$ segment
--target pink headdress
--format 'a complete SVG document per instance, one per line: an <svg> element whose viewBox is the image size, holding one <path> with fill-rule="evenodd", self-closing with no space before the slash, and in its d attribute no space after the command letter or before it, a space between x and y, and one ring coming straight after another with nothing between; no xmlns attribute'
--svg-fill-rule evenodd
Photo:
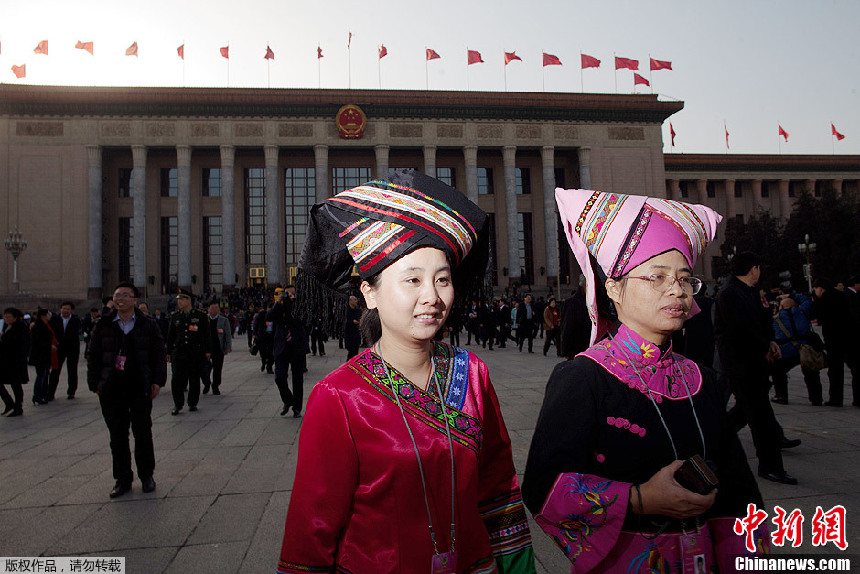
<svg viewBox="0 0 860 574"><path fill-rule="evenodd" d="M592 326L592 344L607 331L607 327L597 313L595 270L600 281L610 277L619 278L633 268L657 255L676 249L685 257L691 268L715 235L717 226L722 218L717 212L705 206L643 196L574 189L568 190L556 188L556 199L567 239L587 280L586 295ZM689 316L694 315L699 309L694 303ZM598 269L593 269L591 256L597 261Z"/></svg>

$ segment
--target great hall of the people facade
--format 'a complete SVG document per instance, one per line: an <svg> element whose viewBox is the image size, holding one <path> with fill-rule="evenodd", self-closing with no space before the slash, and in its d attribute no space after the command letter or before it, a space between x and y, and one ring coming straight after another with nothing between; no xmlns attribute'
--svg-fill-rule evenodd
<svg viewBox="0 0 860 574"><path fill-rule="evenodd" d="M776 156L663 154L662 122L682 108L684 103L659 101L655 95L347 90L120 88L82 88L0 85L0 233L17 227L29 244L18 264L19 285L14 286L12 256L0 268L0 296L20 291L81 299L99 297L119 281L129 279L152 294L168 292L178 285L196 291L260 282L285 284L291 280L303 244L309 206L335 193L387 173L392 168L415 168L452 184L491 215L494 284L551 285L560 277L563 293L579 272L559 227L554 187L579 187L703 202L730 219L748 217L760 208L786 218L802 188L818 194L827 185L842 193L860 194L860 156ZM725 225L695 271L711 282Z"/></svg>

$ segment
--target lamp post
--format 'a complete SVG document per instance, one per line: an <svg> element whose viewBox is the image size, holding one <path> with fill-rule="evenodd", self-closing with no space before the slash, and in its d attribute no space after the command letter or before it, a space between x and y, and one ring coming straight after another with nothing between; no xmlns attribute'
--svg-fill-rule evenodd
<svg viewBox="0 0 860 574"><path fill-rule="evenodd" d="M15 290L20 293L20 291L17 270L18 258L23 251L27 249L27 241L23 240L22 234L16 226L14 230L9 232L8 236L4 241L4 245L7 251L12 255L14 263L13 266L13 285L15 286Z"/></svg>
<svg viewBox="0 0 860 574"><path fill-rule="evenodd" d="M798 249L801 255L805 255L806 259L806 263L804 266L804 273L808 282L808 293L812 293L811 259L811 254L815 252L816 248L816 243L810 243L810 238L809 234L805 234L803 243L798 244Z"/></svg>

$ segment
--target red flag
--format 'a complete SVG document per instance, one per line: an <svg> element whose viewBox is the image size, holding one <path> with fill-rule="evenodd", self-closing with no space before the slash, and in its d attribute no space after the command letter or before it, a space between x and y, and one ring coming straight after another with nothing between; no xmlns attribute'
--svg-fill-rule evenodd
<svg viewBox="0 0 860 574"><path fill-rule="evenodd" d="M427 61L441 58L441 56L436 52L432 49L427 48L426 51L426 59Z"/></svg>
<svg viewBox="0 0 860 574"><path fill-rule="evenodd" d="M725 140L726 142L726 148L729 149L729 133L726 125L724 121Z"/></svg>
<svg viewBox="0 0 860 574"><path fill-rule="evenodd" d="M17 66L13 65L11 69L16 77L16 78L20 79L26 77L26 64L22 64L21 66Z"/></svg>
<svg viewBox="0 0 860 574"><path fill-rule="evenodd" d="M543 52L543 66L545 67L551 65L563 65L559 58L553 55Z"/></svg>
<svg viewBox="0 0 860 574"><path fill-rule="evenodd" d="M383 45L380 45L378 52L378 57L380 60L388 54L387 48Z"/></svg>
<svg viewBox="0 0 860 574"><path fill-rule="evenodd" d="M619 57L615 57L615 70L626 68L635 71L639 69L639 64L638 60L631 59Z"/></svg>
<svg viewBox="0 0 860 574"><path fill-rule="evenodd" d="M228 59L229 59L229 44L228 46L220 48L220 53L223 58Z"/></svg>
<svg viewBox="0 0 860 574"><path fill-rule="evenodd" d="M650 82L642 76L637 73L633 73L634 79L634 86L637 85L641 85L650 86Z"/></svg>
<svg viewBox="0 0 860 574"><path fill-rule="evenodd" d="M84 50L88 52L93 55L94 50L94 46L92 41L86 42L77 41L75 48Z"/></svg>
<svg viewBox="0 0 860 574"><path fill-rule="evenodd" d="M601 61L598 59L591 56L585 54L581 54L581 69L592 68L599 68Z"/></svg>
<svg viewBox="0 0 860 574"><path fill-rule="evenodd" d="M318 46L317 55L318 59L324 58L321 47Z"/></svg>
<svg viewBox="0 0 860 574"><path fill-rule="evenodd" d="M832 135L836 137L838 142L845 138L845 137L846 136L838 132L833 123L831 123L832 133Z"/></svg>
<svg viewBox="0 0 860 574"><path fill-rule="evenodd" d="M266 53L263 59L270 60L274 60L274 57L275 59L274 53L268 45L267 44Z"/></svg>
<svg viewBox="0 0 860 574"><path fill-rule="evenodd" d="M664 61L656 60L650 57L650 71L661 70L672 70L672 63L669 61Z"/></svg>
<svg viewBox="0 0 860 574"><path fill-rule="evenodd" d="M136 41L125 51L125 56L133 56L137 57L138 55L138 45Z"/></svg>
<svg viewBox="0 0 860 574"><path fill-rule="evenodd" d="M348 38L348 50L351 46L351 42L352 34L350 30Z"/></svg>
<svg viewBox="0 0 860 574"><path fill-rule="evenodd" d="M504 57L505 65L507 65L512 61L516 60L523 61L520 57L516 55L515 51L510 53L506 52L504 53Z"/></svg>
<svg viewBox="0 0 860 574"><path fill-rule="evenodd" d="M778 124L778 135L783 137L786 142L788 141L789 135L782 127L782 126Z"/></svg>
<svg viewBox="0 0 860 574"><path fill-rule="evenodd" d="M177 48L177 53L179 57L183 60L184 60L184 44Z"/></svg>
<svg viewBox="0 0 860 574"><path fill-rule="evenodd" d="M34 53L37 54L48 55L48 40L43 40L38 43L36 48L34 49Z"/></svg>
<svg viewBox="0 0 860 574"><path fill-rule="evenodd" d="M481 56L480 52L472 50L467 50L467 65L478 63L484 63Z"/></svg>
<svg viewBox="0 0 860 574"><path fill-rule="evenodd" d="M670 124L670 129L671 145L674 149L675 144L674 140L676 136L676 132L674 130L671 121Z"/></svg>

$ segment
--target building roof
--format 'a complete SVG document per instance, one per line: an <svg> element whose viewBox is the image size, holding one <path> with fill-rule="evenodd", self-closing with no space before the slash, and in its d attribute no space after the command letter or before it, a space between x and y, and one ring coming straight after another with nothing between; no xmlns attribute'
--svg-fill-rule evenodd
<svg viewBox="0 0 860 574"><path fill-rule="evenodd" d="M203 88L115 87L79 87L0 84L0 116L92 116L183 117L332 117L344 103L359 105L369 118L445 119L659 123L684 108L681 101L659 101L656 94L612 94L390 90Z"/></svg>
<svg viewBox="0 0 860 574"><path fill-rule="evenodd" d="M860 172L860 155L784 155L762 154L664 154L664 164L667 177L674 172L737 172L741 173L760 172Z"/></svg>

